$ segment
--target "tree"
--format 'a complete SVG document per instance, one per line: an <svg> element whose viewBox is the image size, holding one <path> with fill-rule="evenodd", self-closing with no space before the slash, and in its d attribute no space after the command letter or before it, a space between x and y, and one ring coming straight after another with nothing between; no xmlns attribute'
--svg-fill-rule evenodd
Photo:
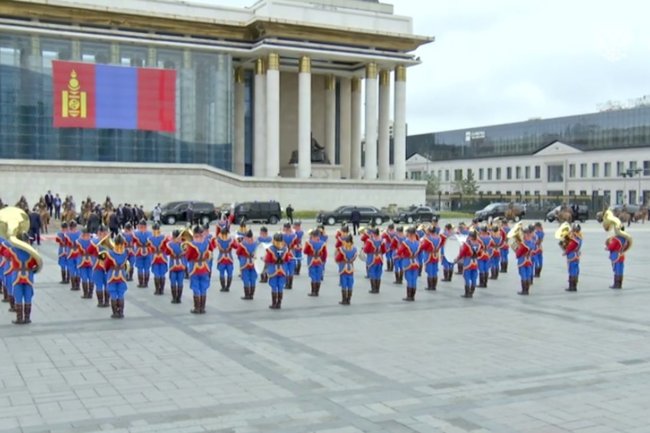
<svg viewBox="0 0 650 433"><path fill-rule="evenodd" d="M466 178L459 180L454 183L454 187L455 191L463 195L476 195L479 189L479 185L474 177L472 170L469 170Z"/></svg>
<svg viewBox="0 0 650 433"><path fill-rule="evenodd" d="M436 195L440 190L440 182L438 178L432 173L431 173L427 176L426 181L427 181L426 190L426 195Z"/></svg>

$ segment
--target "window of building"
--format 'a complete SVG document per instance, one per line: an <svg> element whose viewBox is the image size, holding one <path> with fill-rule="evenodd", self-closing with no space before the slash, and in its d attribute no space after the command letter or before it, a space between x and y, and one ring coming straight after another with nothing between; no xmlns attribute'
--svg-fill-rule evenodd
<svg viewBox="0 0 650 433"><path fill-rule="evenodd" d="M492 168L488 168L487 171L487 180L492 180ZM649 168L650 170L650 165Z"/></svg>
<svg viewBox="0 0 650 433"><path fill-rule="evenodd" d="M592 177L595 178L599 177L600 176L599 171L599 163L593 163L592 166Z"/></svg>
<svg viewBox="0 0 650 433"><path fill-rule="evenodd" d="M604 165L604 177L611 177L611 162L605 162Z"/></svg>
<svg viewBox="0 0 650 433"><path fill-rule="evenodd" d="M616 170L617 176L621 176L624 172L625 170L623 161L618 161L617 164L617 172Z"/></svg>
<svg viewBox="0 0 650 433"><path fill-rule="evenodd" d="M524 196L526 197L530 196L530 191L524 191Z"/></svg>
<svg viewBox="0 0 650 433"><path fill-rule="evenodd" d="M587 168L587 163L581 163L580 166L580 176L581 178L585 178L588 177Z"/></svg>
<svg viewBox="0 0 650 433"><path fill-rule="evenodd" d="M496 180L501 180L501 168L499 167L496 168L496 172L495 174Z"/></svg>
<svg viewBox="0 0 650 433"><path fill-rule="evenodd" d="M616 204L623 204L623 199L624 191L620 190L617 190L616 193Z"/></svg>
<svg viewBox="0 0 650 433"><path fill-rule="evenodd" d="M580 196L587 196L587 191L585 190L581 190L580 192Z"/></svg>
<svg viewBox="0 0 650 433"><path fill-rule="evenodd" d="M637 191L635 190L629 190L628 193L628 203L631 204L637 204L637 197L636 199Z"/></svg>
<svg viewBox="0 0 650 433"><path fill-rule="evenodd" d="M463 170L461 169L455 169L454 172L454 181L462 181L463 179Z"/></svg>
<svg viewBox="0 0 650 433"><path fill-rule="evenodd" d="M414 180L421 180L422 178L422 172L420 171L415 171L411 172L411 179Z"/></svg>
<svg viewBox="0 0 650 433"><path fill-rule="evenodd" d="M506 176L507 180L511 180L512 178L512 167L507 167L506 170Z"/></svg>
<svg viewBox="0 0 650 433"><path fill-rule="evenodd" d="M521 179L521 167L519 166L517 166L515 170L515 175L517 180Z"/></svg>
<svg viewBox="0 0 650 433"><path fill-rule="evenodd" d="M548 176L547 181L550 182L563 182L564 180L564 166L562 165L549 165L547 168L548 172L547 174Z"/></svg>
<svg viewBox="0 0 650 433"><path fill-rule="evenodd" d="M569 190L568 193L569 196L575 196L575 190Z"/></svg>
<svg viewBox="0 0 650 433"><path fill-rule="evenodd" d="M448 182L449 182L450 178L450 172L449 170L445 170L445 181Z"/></svg>
<svg viewBox="0 0 650 433"><path fill-rule="evenodd" d="M650 176L650 161L645 160L647 161L643 161L643 175L646 176Z"/></svg>
<svg viewBox="0 0 650 433"><path fill-rule="evenodd" d="M631 171L635 171L637 168L637 161L630 161L629 166L629 170Z"/></svg>
<svg viewBox="0 0 650 433"><path fill-rule="evenodd" d="M437 179L440 180L442 179L442 171L440 168L437 172Z"/></svg>
<svg viewBox="0 0 650 433"><path fill-rule="evenodd" d="M530 179L531 173L531 171L530 166L526 166L525 169L525 179Z"/></svg>
<svg viewBox="0 0 650 433"><path fill-rule="evenodd" d="M506 191L506 196L511 196L512 192L513 191Z"/></svg>
<svg viewBox="0 0 650 433"><path fill-rule="evenodd" d="M569 178L575 178L576 174L576 168L575 164L569 164Z"/></svg>
<svg viewBox="0 0 650 433"><path fill-rule="evenodd" d="M611 191L609 190L604 190L603 192L603 196L606 203L609 203L610 201L611 195Z"/></svg>
<svg viewBox="0 0 650 433"><path fill-rule="evenodd" d="M541 177L541 166L537 165L536 167L535 165L535 179L540 179Z"/></svg>
<svg viewBox="0 0 650 433"><path fill-rule="evenodd" d="M484 170L483 168L479 168L479 179L477 180L483 181L484 175Z"/></svg>

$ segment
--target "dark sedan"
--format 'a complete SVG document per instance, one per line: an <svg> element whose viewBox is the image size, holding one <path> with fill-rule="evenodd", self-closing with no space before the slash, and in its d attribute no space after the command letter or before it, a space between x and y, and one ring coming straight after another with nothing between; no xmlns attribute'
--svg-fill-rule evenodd
<svg viewBox="0 0 650 433"><path fill-rule="evenodd" d="M397 215L392 218L395 223L406 223L410 224L414 222L430 222L433 220L438 220L440 216L439 212L435 211L431 208L426 206L412 206L407 209L403 209L399 211Z"/></svg>
<svg viewBox="0 0 650 433"><path fill-rule="evenodd" d="M350 222L351 213L355 208L354 206L341 206L332 211L321 211L317 216L317 222L324 224L333 225L337 223ZM386 221L391 220L388 214L374 207L368 206L357 206L356 209L358 210L361 216L361 222L373 223L379 225Z"/></svg>

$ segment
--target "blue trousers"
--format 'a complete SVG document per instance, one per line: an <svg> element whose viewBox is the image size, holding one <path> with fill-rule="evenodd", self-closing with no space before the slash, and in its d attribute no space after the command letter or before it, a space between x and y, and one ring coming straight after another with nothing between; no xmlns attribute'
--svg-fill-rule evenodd
<svg viewBox="0 0 650 433"><path fill-rule="evenodd" d="M31 304L34 292L33 286L26 284L18 284L13 287L13 293L14 299L16 304L21 304L23 303L27 304Z"/></svg>
<svg viewBox="0 0 650 433"><path fill-rule="evenodd" d="M83 267L78 269L78 274L82 282L90 282L92 279L92 275L93 271L91 267Z"/></svg>
<svg viewBox="0 0 650 433"><path fill-rule="evenodd" d="M475 286L477 282L478 276L478 269L474 269L468 270L464 269L463 271L463 275L465 282L465 284L471 286Z"/></svg>
<svg viewBox="0 0 650 433"><path fill-rule="evenodd" d="M138 274L149 274L149 271L151 267L152 257L149 255L145 256L139 256L135 257L135 266L138 270Z"/></svg>
<svg viewBox="0 0 650 433"><path fill-rule="evenodd" d="M418 269L408 269L410 270L406 270L404 274L404 278L405 278L407 283L407 287L412 288L416 288L417 284L418 274L419 273Z"/></svg>
<svg viewBox="0 0 650 433"><path fill-rule="evenodd" d="M324 267L323 265L313 265L309 267L309 278L314 282L322 282L323 279Z"/></svg>
<svg viewBox="0 0 650 433"><path fill-rule="evenodd" d="M501 263L508 262L509 253L509 249L501 249L501 260L500 258Z"/></svg>
<svg viewBox="0 0 650 433"><path fill-rule="evenodd" d="M232 263L229 264L221 263L217 265L217 269L219 272L221 278L232 278L234 267Z"/></svg>
<svg viewBox="0 0 650 433"><path fill-rule="evenodd" d="M247 269L242 269L241 274L244 287L253 287L256 285L257 277L257 273L255 269L245 268Z"/></svg>
<svg viewBox="0 0 650 433"><path fill-rule="evenodd" d="M452 262L448 261L444 256L442 262L443 269L447 269L448 270L453 269L454 266Z"/></svg>
<svg viewBox="0 0 650 433"><path fill-rule="evenodd" d="M70 276L75 277L79 275L79 271L78 266L79 262L79 258L71 258L67 260L68 271L70 274Z"/></svg>
<svg viewBox="0 0 650 433"><path fill-rule="evenodd" d="M170 284L179 287L183 288L184 272L185 271L171 271L169 274L170 280Z"/></svg>
<svg viewBox="0 0 650 433"><path fill-rule="evenodd" d="M151 268L154 276L159 278L164 277L165 277L168 269L168 265L164 263L160 264L152 264Z"/></svg>
<svg viewBox="0 0 650 433"><path fill-rule="evenodd" d="M573 262L569 262L568 266L569 276L571 277L575 277L579 276L580 270L579 265L579 261L571 261Z"/></svg>
<svg viewBox="0 0 650 433"><path fill-rule="evenodd" d="M535 269L542 268L543 264L543 255L541 254L537 254L532 256L532 259Z"/></svg>
<svg viewBox="0 0 650 433"><path fill-rule="evenodd" d="M532 279L533 277L533 266L520 266L519 269L518 267L519 271L520 279L523 281L528 281Z"/></svg>
<svg viewBox="0 0 650 433"><path fill-rule="evenodd" d="M369 266L368 271L368 277L371 279L381 279L383 271L383 264L374 264Z"/></svg>
<svg viewBox="0 0 650 433"><path fill-rule="evenodd" d="M207 274L201 274L195 275L190 276L190 288L194 293L195 296L201 296L206 295L208 289L210 285L210 276Z"/></svg>
<svg viewBox="0 0 650 433"><path fill-rule="evenodd" d="M286 283L286 277L284 276L275 276L270 278L269 279L269 284L273 293L283 293L284 288Z"/></svg>
<svg viewBox="0 0 650 433"><path fill-rule="evenodd" d="M500 257L492 257L490 260L490 268L493 269L497 269L497 271L500 267Z"/></svg>
<svg viewBox="0 0 650 433"><path fill-rule="evenodd" d="M620 261L622 262L612 263L612 265L613 271L615 276L623 276L624 270L624 262Z"/></svg>
<svg viewBox="0 0 650 433"><path fill-rule="evenodd" d="M488 273L489 271L489 260L478 260L478 267L479 273Z"/></svg>
<svg viewBox="0 0 650 433"><path fill-rule="evenodd" d="M354 275L352 274L340 274L340 286L342 290L350 291L350 293L353 289L354 283Z"/></svg>
<svg viewBox="0 0 650 433"><path fill-rule="evenodd" d="M290 260L289 262L284 265L284 269L286 273L286 276L289 277L293 276L295 274L295 270L296 264L294 260Z"/></svg>
<svg viewBox="0 0 650 433"><path fill-rule="evenodd" d="M108 284L108 289L111 299L118 300L123 300L125 294L128 289L126 282L114 282Z"/></svg>
<svg viewBox="0 0 650 433"><path fill-rule="evenodd" d="M7 290L7 295L12 296L13 294L13 282L15 278L15 276L12 272L8 274L4 275L4 285L6 292Z"/></svg>
<svg viewBox="0 0 650 433"><path fill-rule="evenodd" d="M104 292L106 289L107 280L106 279L106 273L105 271L96 269L97 270L93 270L92 276L92 280L95 286L97 292Z"/></svg>
<svg viewBox="0 0 650 433"><path fill-rule="evenodd" d="M438 262L435 262L431 263L431 262L426 264L425 271L429 279L430 278L436 278L438 275Z"/></svg>

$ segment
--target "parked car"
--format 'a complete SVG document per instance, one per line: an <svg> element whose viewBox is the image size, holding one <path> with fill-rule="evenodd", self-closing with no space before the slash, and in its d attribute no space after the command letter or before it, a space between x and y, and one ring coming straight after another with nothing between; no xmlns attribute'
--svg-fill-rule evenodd
<svg viewBox="0 0 650 433"><path fill-rule="evenodd" d="M249 221L254 221L263 222L271 224L277 224L280 220L282 216L282 210L279 203L275 201L266 201L264 202L248 202L236 203L233 208L234 216L234 221L238 223Z"/></svg>
<svg viewBox="0 0 650 433"><path fill-rule="evenodd" d="M188 222L187 213L190 203L192 204L193 218L193 222L199 222L202 224L206 224L213 220L217 219L217 211L212 203L195 201L177 201L165 203L161 207L161 220L163 223L172 225L181 222Z"/></svg>
<svg viewBox="0 0 650 433"><path fill-rule="evenodd" d="M479 222L486 221L491 218L493 219L499 217L506 217L511 220L518 221L525 216L525 205L514 203L496 202L498 203L491 203L484 208L475 212L475 217Z"/></svg>
<svg viewBox="0 0 650 433"><path fill-rule="evenodd" d="M577 220L583 223L589 218L589 207L586 205L578 205L578 213ZM546 216L546 220L549 222L553 222L557 220L557 216L562 208L561 204L560 206L557 206L549 211ZM571 210L571 208L568 209Z"/></svg>
<svg viewBox="0 0 650 433"><path fill-rule="evenodd" d="M406 223L410 224L414 222L430 222L435 219L438 220L440 217L440 213L427 206L417 206L413 205L406 209L399 210L397 214L393 218L394 223Z"/></svg>
<svg viewBox="0 0 650 433"><path fill-rule="evenodd" d="M625 211L634 216L634 214L640 210L640 207L637 205L628 204L626 205L622 204L618 204L610 207L614 216L619 217L621 212ZM599 211L596 215L596 218L599 223L602 223L603 211Z"/></svg>
<svg viewBox="0 0 650 433"><path fill-rule="evenodd" d="M349 222L352 211L355 207L355 206L341 206L330 212L322 211L317 215L317 222L324 224L333 225L337 223ZM384 222L390 220L390 216L386 213L381 211L375 207L369 206L357 206L357 210L361 213L361 221L380 225Z"/></svg>

